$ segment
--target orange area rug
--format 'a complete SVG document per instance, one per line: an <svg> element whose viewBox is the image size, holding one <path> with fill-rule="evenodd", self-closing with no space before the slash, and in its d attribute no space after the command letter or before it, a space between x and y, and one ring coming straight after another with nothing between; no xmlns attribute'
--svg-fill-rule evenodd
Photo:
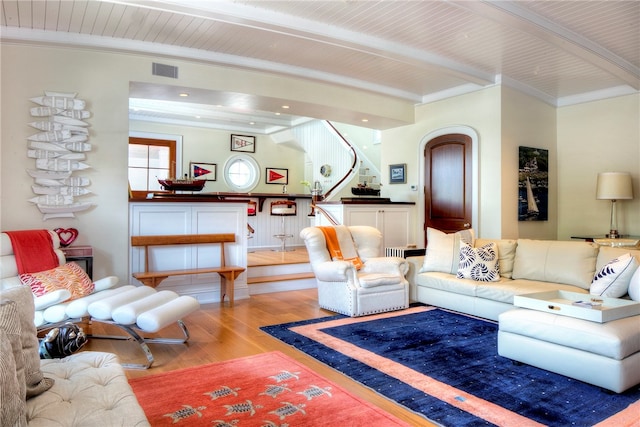
<svg viewBox="0 0 640 427"><path fill-rule="evenodd" d="M258 426L342 426L409 426L402 421L348 392L336 384L320 376L308 368L280 352L271 352L262 354L133 379L129 381L151 425L156 426Z"/></svg>

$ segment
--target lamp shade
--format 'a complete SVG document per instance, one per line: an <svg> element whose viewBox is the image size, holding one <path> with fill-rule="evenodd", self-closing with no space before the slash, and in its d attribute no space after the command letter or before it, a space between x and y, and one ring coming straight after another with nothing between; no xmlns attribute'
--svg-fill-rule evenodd
<svg viewBox="0 0 640 427"><path fill-rule="evenodd" d="M633 199L632 182L631 175L626 172L604 172L598 174L597 181L596 199L614 200Z"/></svg>

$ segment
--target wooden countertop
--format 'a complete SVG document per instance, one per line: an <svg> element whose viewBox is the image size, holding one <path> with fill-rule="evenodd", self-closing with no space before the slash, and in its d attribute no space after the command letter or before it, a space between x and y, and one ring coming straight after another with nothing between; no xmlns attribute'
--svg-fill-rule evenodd
<svg viewBox="0 0 640 427"><path fill-rule="evenodd" d="M248 203L253 199L258 198L258 209L261 212L266 199L271 198L285 199L290 200L301 199L310 199L313 197L309 194L281 193L241 193L227 192L187 193L158 192L156 193L150 193L154 196L143 199L130 199L129 202L143 202L152 203L157 202L184 203Z"/></svg>
<svg viewBox="0 0 640 427"><path fill-rule="evenodd" d="M343 198L338 201L328 201L318 202L319 205L325 204L328 205L394 205L415 205L415 202L394 202L387 198L371 197L354 197L350 198Z"/></svg>

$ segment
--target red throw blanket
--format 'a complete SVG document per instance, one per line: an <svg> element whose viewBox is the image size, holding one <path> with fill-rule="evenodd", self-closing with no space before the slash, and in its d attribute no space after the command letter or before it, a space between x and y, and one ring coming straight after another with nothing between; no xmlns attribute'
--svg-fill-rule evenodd
<svg viewBox="0 0 640 427"><path fill-rule="evenodd" d="M357 256L350 258L345 258L342 252L335 228L328 226L319 226L318 228L323 232L328 250L333 260L343 260L352 262L358 271L362 268L363 264L362 260Z"/></svg>
<svg viewBox="0 0 640 427"><path fill-rule="evenodd" d="M51 236L47 230L22 230L18 231L5 231L11 241L19 274L40 272L54 268L59 265L59 260L53 248L53 242Z"/></svg>

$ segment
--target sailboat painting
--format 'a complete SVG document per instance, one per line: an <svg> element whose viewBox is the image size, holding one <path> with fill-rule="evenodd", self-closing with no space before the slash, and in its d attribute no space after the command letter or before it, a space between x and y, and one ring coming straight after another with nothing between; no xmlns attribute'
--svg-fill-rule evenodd
<svg viewBox="0 0 640 427"><path fill-rule="evenodd" d="M548 150L519 146L519 171L518 186L519 190L518 205L518 217L519 221L548 221Z"/></svg>

